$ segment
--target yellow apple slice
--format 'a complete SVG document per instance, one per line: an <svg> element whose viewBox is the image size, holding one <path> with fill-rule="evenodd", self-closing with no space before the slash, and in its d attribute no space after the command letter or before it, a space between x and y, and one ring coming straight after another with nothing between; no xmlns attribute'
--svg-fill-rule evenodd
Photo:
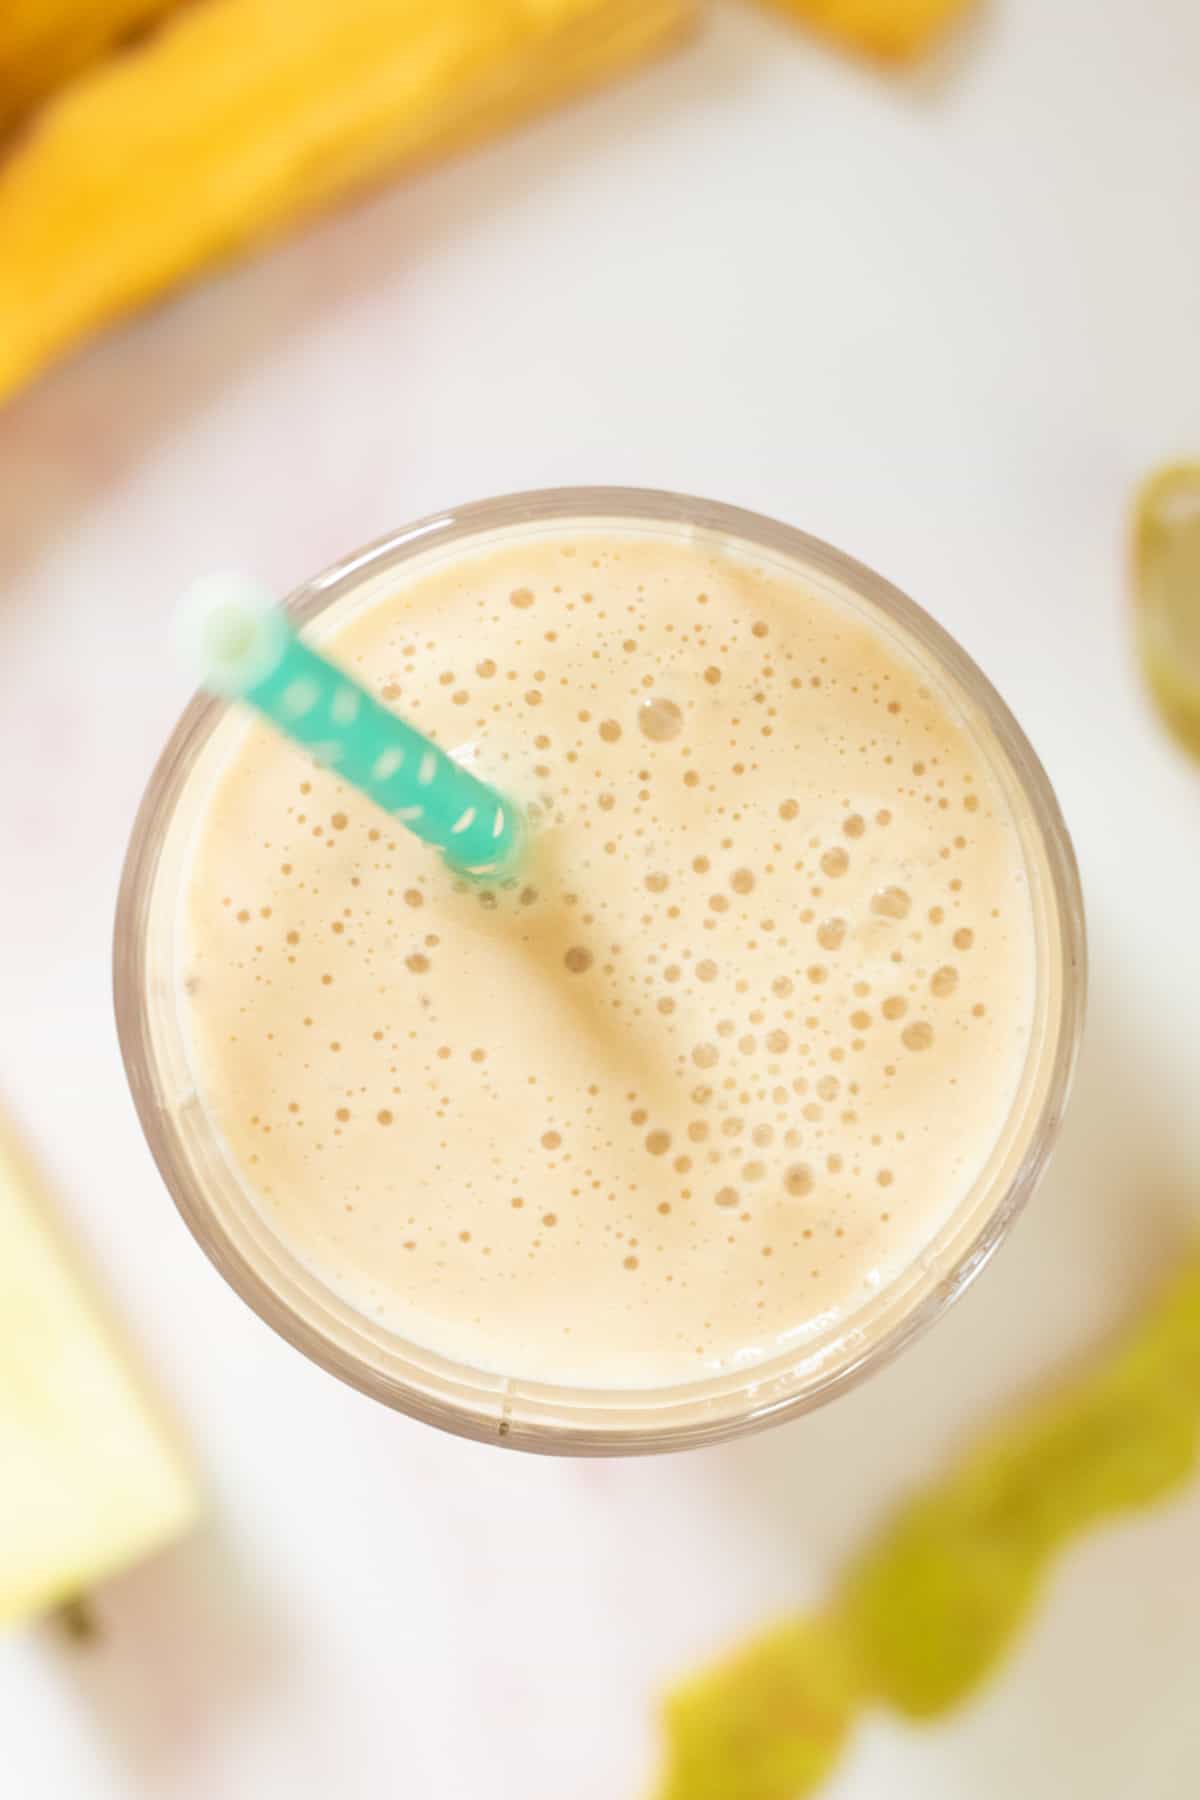
<svg viewBox="0 0 1200 1800"><path fill-rule="evenodd" d="M9 1136L0 1127L0 1627L75 1599L109 1575L153 1552L186 1530L197 1515L197 1491L191 1472L98 1304L49 1223L31 1169Z"/></svg>

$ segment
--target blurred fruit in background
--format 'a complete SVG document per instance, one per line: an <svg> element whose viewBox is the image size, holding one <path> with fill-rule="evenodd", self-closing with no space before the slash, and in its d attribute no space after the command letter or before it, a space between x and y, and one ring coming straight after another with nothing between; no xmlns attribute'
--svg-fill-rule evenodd
<svg viewBox="0 0 1200 1800"><path fill-rule="evenodd" d="M100 55L128 43L180 0L8 0L0 13L0 133L4 132L39 100Z"/></svg>
<svg viewBox="0 0 1200 1800"><path fill-rule="evenodd" d="M1194 1477L1200 1455L1200 1255L1184 1265L1122 1341L1088 1373L1019 1414L966 1455L956 1469L918 1493L848 1567L823 1615L786 1622L678 1690L667 1702L668 1766L658 1800L797 1800L819 1787L836 1762L857 1713L870 1704L888 1706L910 1719L931 1719L962 1703L989 1678L1030 1614L1058 1555L1077 1535L1104 1521L1161 1500Z"/></svg>
<svg viewBox="0 0 1200 1800"><path fill-rule="evenodd" d="M675 1691L666 1704L666 1722L670 1745L669 1765L655 1800L800 1800L820 1786L836 1765L863 1700L859 1679L835 1617L790 1620Z"/></svg>
<svg viewBox="0 0 1200 1800"><path fill-rule="evenodd" d="M192 1526L198 1512L198 1494L191 1471L153 1399L65 1249L58 1242L27 1161L9 1137L0 1132L0 1627L56 1606L80 1601L95 1584L166 1545Z"/></svg>
<svg viewBox="0 0 1200 1800"><path fill-rule="evenodd" d="M395 171L469 143L622 71L675 39L698 14L695 0L188 0L10 0L0 16L0 134L12 133L0 170L0 401L90 334L209 266ZM886 59L906 59L924 48L971 0L775 0L782 10L854 50Z"/></svg>
<svg viewBox="0 0 1200 1800"><path fill-rule="evenodd" d="M192 0L127 49L104 56L73 77L25 122L0 170L0 400L89 333L200 270L395 170L456 149L628 67L675 36L695 14L691 0L388 0ZM9 99L14 108L36 80L32 59Z"/></svg>
<svg viewBox="0 0 1200 1800"><path fill-rule="evenodd" d="M1200 757L1200 462L1170 464L1152 476L1142 488L1137 503L1134 532L1135 621L1138 649L1144 673L1159 711L1178 741L1194 755Z"/></svg>
<svg viewBox="0 0 1200 1800"><path fill-rule="evenodd" d="M884 59L901 60L918 55L955 18L966 11L973 0L775 0L785 11L849 46Z"/></svg>

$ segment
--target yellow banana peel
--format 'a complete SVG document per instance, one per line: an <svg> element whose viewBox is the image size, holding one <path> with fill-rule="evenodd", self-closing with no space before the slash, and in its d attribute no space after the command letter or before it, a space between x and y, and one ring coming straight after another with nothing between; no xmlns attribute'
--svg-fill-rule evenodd
<svg viewBox="0 0 1200 1800"><path fill-rule="evenodd" d="M966 11L972 0L774 0L777 6L845 46L884 60L900 61L917 56L959 15Z"/></svg>
<svg viewBox="0 0 1200 1800"><path fill-rule="evenodd" d="M95 64L76 77L34 116L0 167L0 400L85 336L197 272L385 175L464 144L625 68L674 36L694 14L693 0L336 0L191 0L138 47Z"/></svg>
<svg viewBox="0 0 1200 1800"><path fill-rule="evenodd" d="M80 69L116 47L128 43L180 0L5 0L0 9L0 134L42 97L63 84Z"/></svg>

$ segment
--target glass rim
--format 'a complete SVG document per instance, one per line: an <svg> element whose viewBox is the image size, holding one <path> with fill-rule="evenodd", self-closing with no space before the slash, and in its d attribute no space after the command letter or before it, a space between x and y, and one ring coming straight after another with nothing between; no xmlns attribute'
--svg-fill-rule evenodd
<svg viewBox="0 0 1200 1800"><path fill-rule="evenodd" d="M528 491L433 513L352 553L291 593L285 604L299 623L310 620L370 578L394 572L428 551L462 549L492 533L567 526L629 525L709 534L785 559L798 576L829 581L887 620L962 693L982 718L1027 809L1044 862L1052 939L1061 979L1044 1023L1039 1086L1018 1156L991 1205L942 1270L924 1272L923 1290L904 1303L907 1275L889 1284L876 1299L901 1309L869 1339L854 1329L857 1313L842 1322L843 1351L827 1368L808 1345L717 1375L654 1389L598 1389L544 1384L490 1374L443 1358L377 1328L281 1249L219 1215L164 1095L149 996L149 921L165 838L197 757L227 711L223 703L197 694L185 709L155 766L136 817L120 883L114 935L114 1003L122 1057L142 1129L168 1190L189 1229L225 1279L268 1325L326 1371L397 1410L466 1437L544 1453L631 1454L697 1447L800 1415L848 1390L919 1337L973 1283L1017 1218L1048 1161L1069 1092L1082 1028L1086 989L1086 936L1078 871L1068 832L1046 772L1006 703L962 647L914 601L858 561L792 526L722 503L650 489L582 487Z"/></svg>

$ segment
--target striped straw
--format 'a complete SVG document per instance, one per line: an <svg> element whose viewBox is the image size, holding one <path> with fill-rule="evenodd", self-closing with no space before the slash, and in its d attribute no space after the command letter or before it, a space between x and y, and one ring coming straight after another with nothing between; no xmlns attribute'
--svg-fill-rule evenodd
<svg viewBox="0 0 1200 1800"><path fill-rule="evenodd" d="M270 595L242 576L214 574L194 584L182 616L188 648L205 687L216 695L250 705L280 731L424 841L438 848L458 872L478 877L511 874L520 857L523 837L521 814L512 803L458 764L440 747L381 704L354 677L301 640Z"/></svg>

